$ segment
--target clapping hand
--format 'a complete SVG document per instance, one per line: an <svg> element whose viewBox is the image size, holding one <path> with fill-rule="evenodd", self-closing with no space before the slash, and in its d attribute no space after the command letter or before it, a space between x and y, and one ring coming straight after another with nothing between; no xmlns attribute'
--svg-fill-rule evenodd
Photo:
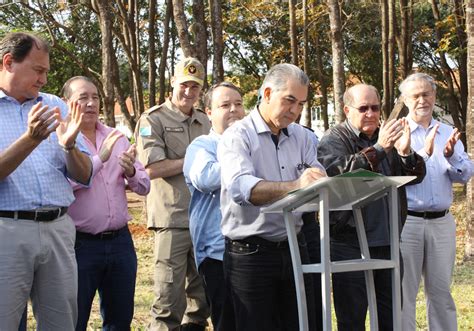
<svg viewBox="0 0 474 331"><path fill-rule="evenodd" d="M406 119L402 118L399 123L402 125L402 135L397 141L396 139L395 145L394 145L397 150L398 154L402 156L408 156L411 150L411 132L410 127Z"/></svg>
<svg viewBox="0 0 474 331"><path fill-rule="evenodd" d="M123 152L121 156L120 154L119 161L119 165L123 168L124 172L127 177L132 177L134 176L136 171L134 166L136 155L136 148L135 144L132 144L127 151Z"/></svg>
<svg viewBox="0 0 474 331"><path fill-rule="evenodd" d="M41 141L49 137L50 134L55 131L60 124L58 120L59 109L56 107L51 110L50 111L48 106L43 106L41 101L33 106L31 110L28 115L28 124L27 128L28 136L34 140Z"/></svg>
<svg viewBox="0 0 474 331"><path fill-rule="evenodd" d="M403 131L404 126L402 120L391 119L393 120L383 122L380 128L379 135L377 143L384 148L385 152L387 152L393 148L397 140L404 135L404 129Z"/></svg>
<svg viewBox="0 0 474 331"><path fill-rule="evenodd" d="M444 156L446 157L450 157L453 155L454 151L454 147L457 142L460 138L461 134L457 128L455 128L452 132L447 141L444 150Z"/></svg>
<svg viewBox="0 0 474 331"><path fill-rule="evenodd" d="M104 140L100 149L98 153L99 157L103 163L104 163L109 160L110 157L114 146L118 139L124 135L117 129L114 129L114 130L110 132Z"/></svg>
<svg viewBox="0 0 474 331"><path fill-rule="evenodd" d="M82 124L83 114L81 110L81 106L75 101L68 102L69 112L65 119L63 119L58 108L52 109L55 110L60 124L56 126L56 131L58 139L60 145L67 149L71 149L74 145L78 134L79 134L81 125Z"/></svg>

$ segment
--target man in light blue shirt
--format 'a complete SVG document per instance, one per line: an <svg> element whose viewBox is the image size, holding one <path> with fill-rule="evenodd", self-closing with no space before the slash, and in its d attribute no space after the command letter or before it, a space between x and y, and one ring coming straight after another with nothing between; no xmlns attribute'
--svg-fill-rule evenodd
<svg viewBox="0 0 474 331"><path fill-rule="evenodd" d="M436 84L431 76L421 73L416 73L407 77L401 84L399 89L410 114L407 117L411 132L411 146L426 162L426 178L419 184L406 187L408 202L408 216L402 232L401 250L404 264L403 289L403 330L416 330L416 298L422 276L424 280L429 330L453 331L457 330L456 311L455 304L450 292L451 278L455 260L456 246L456 230L455 221L449 209L453 199L452 185L456 182L465 184L473 174L473 164L464 150L459 131L434 119L433 114L436 97Z"/></svg>
<svg viewBox="0 0 474 331"><path fill-rule="evenodd" d="M220 203L221 180L220 165L217 159L217 146L222 134L226 129L237 121L243 118L245 114L241 95L239 89L230 82L222 82L212 86L207 93L205 99L206 112L211 119L212 127L209 135L204 135L197 138L189 145L186 152L183 170L186 182L191 192L191 197L189 211L189 225L195 253L196 264L203 281L207 299L210 305L212 322L215 330L234 330L234 321L232 307L224 281L223 259L224 249L224 238L220 229L221 218Z"/></svg>
<svg viewBox="0 0 474 331"><path fill-rule="evenodd" d="M82 117L79 106L75 103L70 104L70 117L66 119L67 107L57 96L38 92L46 82L49 69L49 48L46 42L38 37L27 33L9 33L0 42L0 265L0 330L17 330L27 299L31 297L38 330L74 330L77 317L77 268L74 253L75 226L66 212L74 197L67 177L87 185L91 174L91 162L85 148L81 146L79 133Z"/></svg>
<svg viewBox="0 0 474 331"><path fill-rule="evenodd" d="M218 147L218 159L221 165L221 191L222 231L226 239L224 258L224 271L227 283L230 288L234 309L237 330L273 330L278 329L299 330L296 296L286 231L282 215L260 213L260 208L282 197L290 191L304 187L324 176L325 172L316 157L316 150L309 136L311 132L299 125L293 123L300 114L307 99L309 80L305 73L292 64L280 64L271 68L267 74L261 87L262 97L259 105L245 118L229 128L223 135ZM303 263L308 262L308 254L303 236L299 233L302 225L301 215L295 215L300 251ZM312 280L310 275L305 275L305 287L312 296ZM308 301L308 311L312 313L312 297ZM309 316L311 326L315 326L313 317Z"/></svg>

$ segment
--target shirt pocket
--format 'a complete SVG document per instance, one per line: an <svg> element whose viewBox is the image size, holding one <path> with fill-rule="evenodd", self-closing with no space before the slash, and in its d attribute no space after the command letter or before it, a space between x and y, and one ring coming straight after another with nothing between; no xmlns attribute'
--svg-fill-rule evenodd
<svg viewBox="0 0 474 331"><path fill-rule="evenodd" d="M182 127L165 127L164 136L167 152L167 158L174 159L183 158L185 154L187 146L189 145L189 141L188 134L186 129Z"/></svg>

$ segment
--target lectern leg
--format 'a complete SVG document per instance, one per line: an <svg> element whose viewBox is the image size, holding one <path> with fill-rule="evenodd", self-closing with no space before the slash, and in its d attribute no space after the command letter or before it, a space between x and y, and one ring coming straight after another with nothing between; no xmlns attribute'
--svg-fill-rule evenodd
<svg viewBox="0 0 474 331"><path fill-rule="evenodd" d="M330 249L329 220L329 215L328 192L327 188L323 188L320 190L319 203L320 233L321 261L321 266L322 270L321 275L321 289L322 299L323 321L323 327L324 331L328 331L332 330L331 301L331 270Z"/></svg>
<svg viewBox="0 0 474 331"><path fill-rule="evenodd" d="M292 213L284 210L283 214L285 222L288 238L295 282L295 286L297 299L298 309L298 317L299 321L300 331L305 331L309 330L308 322L308 318L306 296L303 273L301 260L295 227Z"/></svg>
<svg viewBox="0 0 474 331"><path fill-rule="evenodd" d="M364 270L365 279L369 311L370 321L370 330L378 330L378 319L377 308L376 295L374 281L373 270ZM361 208L354 208L353 210L356 229L358 237L359 244L361 251L362 259L370 259L370 253L369 249L362 215Z"/></svg>

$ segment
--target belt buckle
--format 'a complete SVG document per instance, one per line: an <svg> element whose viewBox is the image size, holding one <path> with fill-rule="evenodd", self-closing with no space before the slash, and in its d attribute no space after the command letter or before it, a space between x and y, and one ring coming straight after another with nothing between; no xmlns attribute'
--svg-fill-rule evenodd
<svg viewBox="0 0 474 331"><path fill-rule="evenodd" d="M38 209L35 209L34 212L35 213L34 216L34 221L37 221L38 219L39 212Z"/></svg>
<svg viewBox="0 0 474 331"><path fill-rule="evenodd" d="M60 206L57 210L57 216L54 218L56 219L60 217L61 215L62 208Z"/></svg>
<svg viewBox="0 0 474 331"><path fill-rule="evenodd" d="M423 217L424 219L428 219L428 212L426 211L423 212Z"/></svg>

